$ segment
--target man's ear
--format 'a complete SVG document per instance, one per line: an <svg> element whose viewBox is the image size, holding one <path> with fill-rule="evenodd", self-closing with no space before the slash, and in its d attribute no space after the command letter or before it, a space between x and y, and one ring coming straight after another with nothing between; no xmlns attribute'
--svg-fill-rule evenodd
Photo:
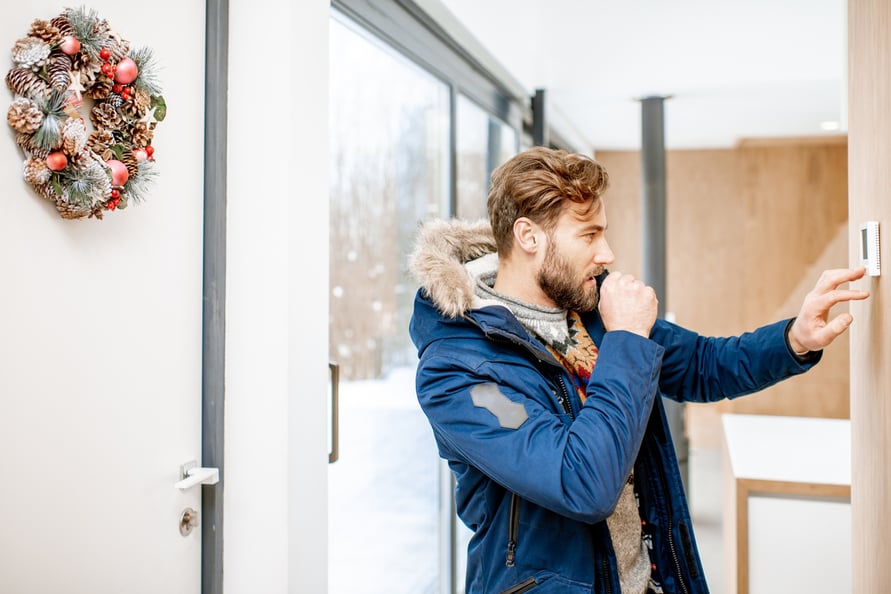
<svg viewBox="0 0 891 594"><path fill-rule="evenodd" d="M543 242L538 239L542 233L541 228L534 222L526 217L520 217L514 222L513 229L515 241L520 249L529 254L534 254L542 246Z"/></svg>

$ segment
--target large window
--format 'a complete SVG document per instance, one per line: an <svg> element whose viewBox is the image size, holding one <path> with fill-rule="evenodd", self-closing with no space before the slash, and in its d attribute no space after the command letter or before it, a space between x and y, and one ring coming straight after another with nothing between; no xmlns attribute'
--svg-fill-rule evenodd
<svg viewBox="0 0 891 594"><path fill-rule="evenodd" d="M329 593L334 594L423 594L439 592L440 554L439 470L432 435L414 396L414 362L417 357L406 332L415 290L406 276L406 257L419 220L446 215L449 202L449 87L341 18L332 18L330 28L330 242L330 356L340 367L340 458L329 471Z"/></svg>
<svg viewBox="0 0 891 594"><path fill-rule="evenodd" d="M490 170L516 152L526 106L498 87L497 82L483 74L410 0L334 0L330 25L330 357L340 368L340 458L329 470L329 593L334 594L445 594L464 592L464 551L469 533L454 516L452 477L438 455L431 429L417 403L413 382L417 355L407 333L416 286L407 273L407 257L420 222L436 217L484 218Z"/></svg>
<svg viewBox="0 0 891 594"><path fill-rule="evenodd" d="M463 95L458 95L456 114L457 185L456 192L456 215L464 219L486 218L486 198L489 187L489 180L492 170L517 152L518 138L517 132Z"/></svg>

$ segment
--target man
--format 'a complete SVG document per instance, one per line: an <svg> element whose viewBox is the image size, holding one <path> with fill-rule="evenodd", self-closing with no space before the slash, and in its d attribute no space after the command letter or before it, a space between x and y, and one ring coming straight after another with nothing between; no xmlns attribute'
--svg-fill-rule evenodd
<svg viewBox="0 0 891 594"><path fill-rule="evenodd" d="M474 533L468 548L467 593L699 593L708 591L692 532L690 516L660 397L699 402L742 396L809 369L821 358L822 352L853 320L847 312L829 320L828 311L835 303L868 297L868 293L837 288L864 275L863 269L826 271L804 301L798 316L733 338L706 338L657 318L657 299L652 289L630 275L605 270L614 258L606 239L607 221L602 195L609 183L606 171L589 157L538 147L515 156L493 172L488 202L489 222L436 221L422 228L410 266L420 282L410 332L419 353L417 388L419 401L431 424L441 454L455 473L457 513Z"/></svg>

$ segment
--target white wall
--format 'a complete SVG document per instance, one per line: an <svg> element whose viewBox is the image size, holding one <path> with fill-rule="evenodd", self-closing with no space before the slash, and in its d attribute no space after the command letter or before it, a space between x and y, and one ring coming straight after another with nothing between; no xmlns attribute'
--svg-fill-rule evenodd
<svg viewBox="0 0 891 594"><path fill-rule="evenodd" d="M227 316L226 483L224 498L224 586L226 594L321 593L327 590L327 296L328 286L327 75L328 1L320 0L252 2L248 0L230 1L229 159Z"/></svg>

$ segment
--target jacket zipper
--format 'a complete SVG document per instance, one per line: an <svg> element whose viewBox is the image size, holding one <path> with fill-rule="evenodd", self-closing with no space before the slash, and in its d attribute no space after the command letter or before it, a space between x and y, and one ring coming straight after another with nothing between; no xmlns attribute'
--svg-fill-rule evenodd
<svg viewBox="0 0 891 594"><path fill-rule="evenodd" d="M569 414L571 419L574 420L574 415L571 404L569 395L564 381L561 376L557 376L556 378L560 387L561 393L557 397L558 402L566 413Z"/></svg>
<svg viewBox="0 0 891 594"><path fill-rule="evenodd" d="M665 513L667 521L667 535L669 548L675 568L677 579L683 594L689 594L689 591L685 583L681 568L677 551L673 535L673 516L671 508L671 504L666 496L666 506ZM668 486L668 481L665 468L661 468L662 472L662 481L664 485Z"/></svg>
<svg viewBox="0 0 891 594"><path fill-rule="evenodd" d="M669 548L671 552L675 567L679 584L684 594L688 594L688 590L685 584L681 570L679 559L675 546L672 532L673 530L672 518L670 510L667 515L668 519L668 533L667 531Z"/></svg>
<svg viewBox="0 0 891 594"><path fill-rule="evenodd" d="M516 493L512 493L511 498L509 512L509 524L508 541L506 559L506 567L515 567L515 561L518 536L519 514L519 497Z"/></svg>
<svg viewBox="0 0 891 594"><path fill-rule="evenodd" d="M607 594L612 594L609 564L607 557L603 555L601 562L603 576L604 580L605 592Z"/></svg>

